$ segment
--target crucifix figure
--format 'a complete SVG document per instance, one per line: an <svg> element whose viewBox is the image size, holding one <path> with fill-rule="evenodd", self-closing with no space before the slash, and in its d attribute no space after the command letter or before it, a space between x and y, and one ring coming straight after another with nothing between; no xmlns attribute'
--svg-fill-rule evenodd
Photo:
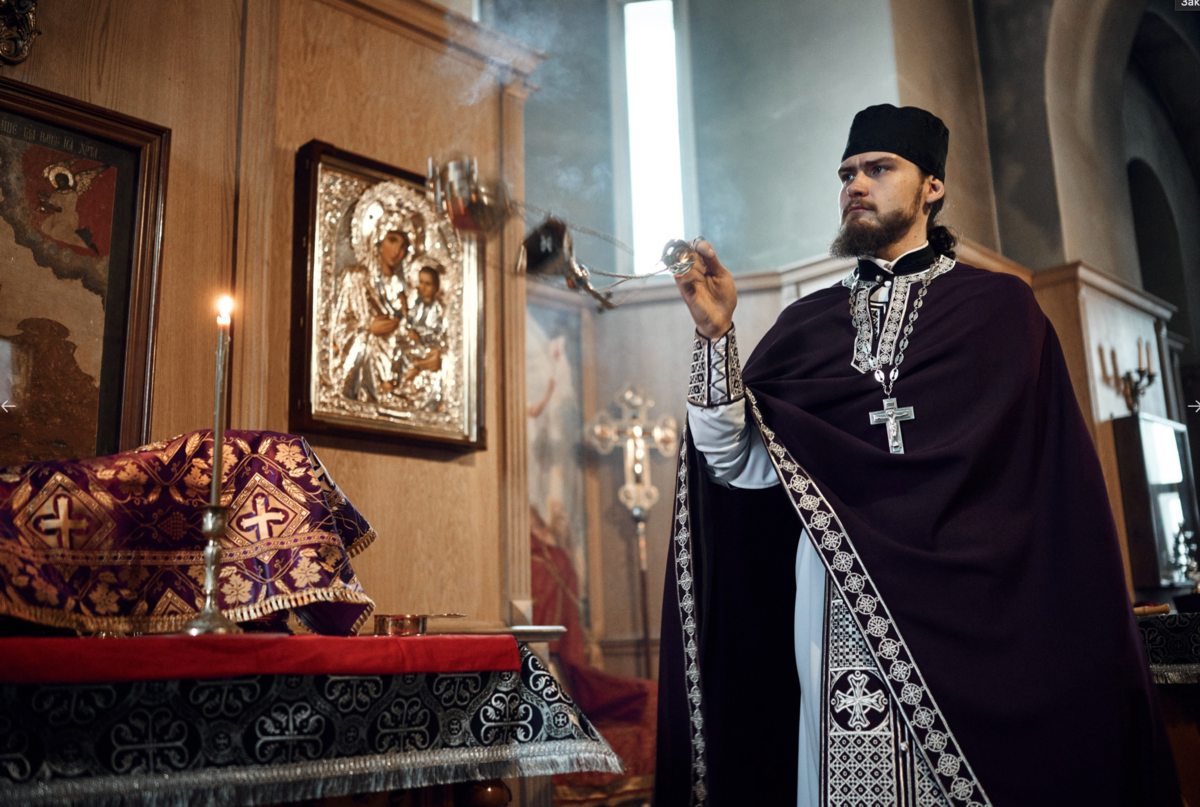
<svg viewBox="0 0 1200 807"><path fill-rule="evenodd" d="M623 411L622 419L615 422L607 412L600 411L585 428L585 438L600 454L609 454L619 444L624 442L625 484L618 490L618 498L630 511L635 521L638 544L642 602L643 652L646 678L652 677L647 572L646 522L649 511L658 500L659 492L650 479L649 449L652 445L664 456L671 457L678 448L678 431L675 419L667 415L651 425L647 412L655 404L639 389L631 387L618 395L616 401Z"/></svg>
<svg viewBox="0 0 1200 807"><path fill-rule="evenodd" d="M904 454L904 448L900 422L915 420L914 407L897 407L896 398L885 398L883 402L883 409L870 413L870 422L873 426L882 424L886 426L889 449L892 454Z"/></svg>

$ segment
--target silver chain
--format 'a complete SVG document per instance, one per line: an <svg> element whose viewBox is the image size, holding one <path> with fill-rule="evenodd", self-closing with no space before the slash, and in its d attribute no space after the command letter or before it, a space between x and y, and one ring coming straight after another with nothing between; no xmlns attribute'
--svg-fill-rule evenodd
<svg viewBox="0 0 1200 807"><path fill-rule="evenodd" d="M890 371L885 378L884 367L878 366L878 354L872 355L869 360L874 369L874 379L881 384L887 399L891 397L892 388L898 376L898 370L904 359L904 352L909 344L909 340L933 275L942 258L924 275L917 297L912 306L907 324L902 333ZM859 290L857 282L850 295L851 318L857 328L861 328L862 324L856 311L856 296ZM869 304L864 315L870 318Z"/></svg>
<svg viewBox="0 0 1200 807"><path fill-rule="evenodd" d="M608 272L589 267L584 267L589 275L618 279L614 283L598 288L601 292L613 289L631 280L638 280L673 271L669 265L660 269L642 274L631 274ZM634 255L634 250L623 242L605 233L579 225L572 224L568 226L572 231L589 235L608 243L630 255ZM554 212L514 199L512 203L514 207L519 208L523 213L527 211L547 216L555 216ZM693 243L699 240L694 238Z"/></svg>
<svg viewBox="0 0 1200 807"><path fill-rule="evenodd" d="M605 233L571 223L569 226L571 230L592 236L606 242L631 255L635 254L633 249L623 242ZM536 213L544 216L557 217L553 211L534 206L523 201L514 199L511 203L523 212L527 211ZM599 273L594 270L589 270L595 273Z"/></svg>

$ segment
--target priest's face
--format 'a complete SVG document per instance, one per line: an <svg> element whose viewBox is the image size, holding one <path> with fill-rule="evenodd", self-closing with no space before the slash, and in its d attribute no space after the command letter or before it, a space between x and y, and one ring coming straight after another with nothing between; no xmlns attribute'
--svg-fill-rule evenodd
<svg viewBox="0 0 1200 807"><path fill-rule="evenodd" d="M867 152L847 158L839 167L841 224L838 234L831 247L831 254L841 257L853 257L877 255L914 232L923 234L928 216L928 206L945 192L941 182L924 174L915 164L897 155L883 152Z"/></svg>

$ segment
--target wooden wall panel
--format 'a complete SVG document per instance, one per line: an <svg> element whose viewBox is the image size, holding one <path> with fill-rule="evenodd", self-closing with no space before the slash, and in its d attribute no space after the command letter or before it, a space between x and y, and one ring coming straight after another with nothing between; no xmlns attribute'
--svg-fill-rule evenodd
<svg viewBox="0 0 1200 807"><path fill-rule="evenodd" d="M75 0L69 3L43 3L39 8L39 26L42 32L25 64L2 69L5 76L172 129L160 283L156 373L153 394L152 437L159 439L211 424L215 336L215 298L228 287L231 272L237 128L239 58L242 0L213 0L201 4L155 0Z"/></svg>
<svg viewBox="0 0 1200 807"><path fill-rule="evenodd" d="M366 13L360 5L316 0L287 0L279 4L277 80L273 126L273 203L265 236L271 243L265 290L290 288L292 223L291 175L295 151L312 138L422 174L428 157L476 156L483 174L494 175L501 169L503 75L472 57L402 26L393 14ZM338 483L380 534L377 543L355 563L360 579L383 613L461 611L470 615L472 623L496 625L507 622L508 532L502 528L502 486L513 484L506 473L502 411L519 394L519 412L524 413L524 368L505 368L501 361L502 305L523 290L501 288L501 242L495 237L486 248L486 450L468 453L436 448L384 446L369 440L313 438L313 444ZM282 296L266 307L272 353L264 426L281 430L287 427L286 377L288 310ZM522 172L519 149L504 154L506 173L519 179ZM514 369L521 375L519 389L506 384ZM522 537L528 567L528 526ZM528 590L528 569L524 568L524 591ZM249 203L254 189L244 189Z"/></svg>
<svg viewBox="0 0 1200 807"><path fill-rule="evenodd" d="M523 173L522 116L526 77L540 58L534 51L424 0L75 0L42 4L39 21L43 33L25 65L2 69L8 77L168 127L172 130L162 267L152 434L156 439L211 425L215 297L232 288L239 306L235 315L230 426L236 428L287 430L294 156L300 146L313 138L424 174L427 158L477 157L484 176L504 174L519 192ZM462 610L477 624L498 625L509 621L509 599L528 599L528 535L526 475L508 472L507 454L524 459L524 443L510 450L505 441L505 412L516 412L520 424L507 440L524 440L524 356L518 340L504 337L524 324L524 288L510 273L521 229L518 222L507 239L493 238L486 251L486 450L472 453L324 438L312 441L331 473L380 534L375 546L356 561L362 583L384 612ZM501 265L509 268L503 295ZM508 562L525 563L512 575ZM521 380L509 389L504 378Z"/></svg>

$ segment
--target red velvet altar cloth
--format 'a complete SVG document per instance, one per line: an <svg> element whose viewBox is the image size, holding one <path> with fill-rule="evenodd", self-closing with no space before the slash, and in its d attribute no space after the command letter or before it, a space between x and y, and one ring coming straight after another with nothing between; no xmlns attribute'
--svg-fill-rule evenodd
<svg viewBox="0 0 1200 807"><path fill-rule="evenodd" d="M519 671L520 659L516 641L511 635L445 635L410 637L366 636L359 637L293 636L267 636L248 634L231 636L150 636L131 638L18 637L0 638L0 684L90 683L179 679L210 679L252 675L288 674L299 675L373 675L502 671Z"/></svg>

